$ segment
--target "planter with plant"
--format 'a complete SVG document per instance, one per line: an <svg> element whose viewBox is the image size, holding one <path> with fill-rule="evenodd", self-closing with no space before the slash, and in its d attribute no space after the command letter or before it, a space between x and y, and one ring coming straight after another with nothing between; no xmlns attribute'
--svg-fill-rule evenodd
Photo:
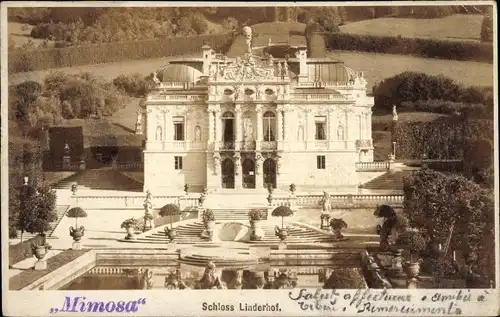
<svg viewBox="0 0 500 317"><path fill-rule="evenodd" d="M82 208L78 207L74 207L69 210L66 215L69 218L75 218L75 227L71 226L70 226L69 230L70 232L70 236L74 238L72 239L76 242L79 242L83 236L85 228L82 226L78 227L78 218L83 218L87 217L87 214Z"/></svg>
<svg viewBox="0 0 500 317"><path fill-rule="evenodd" d="M35 257L39 260L43 260L46 255L48 250L50 250L52 247L45 241L39 244L37 243L32 243L31 246L32 252Z"/></svg>
<svg viewBox="0 0 500 317"><path fill-rule="evenodd" d="M252 232L250 236L250 240L255 241L261 240L265 234L263 230L260 226L260 221L264 219L265 217L265 210L257 209L253 209L248 213Z"/></svg>
<svg viewBox="0 0 500 317"><path fill-rule="evenodd" d="M138 225L138 221L137 220L133 218L129 218L122 222L121 227L121 228L126 230L127 234L128 235L124 238L127 240L134 240L136 239L134 231L136 226Z"/></svg>
<svg viewBox="0 0 500 317"><path fill-rule="evenodd" d="M212 210L206 208L203 212L202 216L202 220L205 227L202 233L201 232L201 237L204 239L212 240L215 223L215 215Z"/></svg>
<svg viewBox="0 0 500 317"><path fill-rule="evenodd" d="M426 242L422 235L417 231L406 231L399 236L396 244L409 251L409 260L403 263L403 268L405 272L409 278L415 278L419 275L420 271L420 253L425 250L426 246Z"/></svg>
<svg viewBox="0 0 500 317"><path fill-rule="evenodd" d="M277 236L283 241L287 238L288 234L288 229L284 227L284 217L288 217L293 216L293 211L287 206L279 206L273 210L271 215L275 217L282 217L282 224L281 228L278 226L275 227L275 235Z"/></svg>
<svg viewBox="0 0 500 317"><path fill-rule="evenodd" d="M159 214L162 217L171 217L177 216L181 215L182 211L181 211L179 206L175 204L168 204L166 205L160 209ZM169 229L167 225L165 228L165 232L166 236L170 239L170 241L174 240L177 236L177 230L173 228L173 219L171 218L170 221L170 227Z"/></svg>
<svg viewBox="0 0 500 317"><path fill-rule="evenodd" d="M184 191L186 195L188 195L190 186L187 184L185 184L184 187Z"/></svg>
<svg viewBox="0 0 500 317"><path fill-rule="evenodd" d="M341 229L347 228L347 224L343 219L339 218L334 218L330 220L330 226L333 232L334 232L335 238L340 239L341 239L344 237L341 232L343 230Z"/></svg>
<svg viewBox="0 0 500 317"><path fill-rule="evenodd" d="M296 186L293 182L289 187L289 189L292 195L295 195L296 190Z"/></svg>

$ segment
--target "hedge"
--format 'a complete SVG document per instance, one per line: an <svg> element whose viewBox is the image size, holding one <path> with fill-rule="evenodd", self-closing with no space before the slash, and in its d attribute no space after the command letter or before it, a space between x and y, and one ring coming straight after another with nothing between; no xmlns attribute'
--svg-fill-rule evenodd
<svg viewBox="0 0 500 317"><path fill-rule="evenodd" d="M325 40L327 49L332 50L362 51L366 52L396 54L410 55L428 58L435 58L466 61L466 60L493 63L493 45L490 43L468 42L451 41L431 39L413 38L382 36L360 35L341 33L325 33Z"/></svg>
<svg viewBox="0 0 500 317"><path fill-rule="evenodd" d="M128 60L159 58L167 56L176 56L201 52L203 44L208 44L216 51L226 51L232 41L232 33L225 34L181 37L169 37L162 39L155 40L133 41L117 43L108 43L80 46L76 46L28 51L18 50L10 51L8 55L8 69L9 73L13 73L85 65L118 62Z"/></svg>
<svg viewBox="0 0 500 317"><path fill-rule="evenodd" d="M41 235L38 235L34 237L17 244L13 245L9 245L9 266L13 265L21 261L33 256L31 247L32 243L41 244L45 243L45 237Z"/></svg>

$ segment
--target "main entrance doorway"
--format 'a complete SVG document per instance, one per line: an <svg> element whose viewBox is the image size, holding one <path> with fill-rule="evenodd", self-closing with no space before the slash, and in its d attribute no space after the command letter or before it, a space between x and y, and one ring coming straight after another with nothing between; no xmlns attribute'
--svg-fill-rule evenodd
<svg viewBox="0 0 500 317"><path fill-rule="evenodd" d="M255 188L255 164L253 159L247 158L243 161L242 167L243 179L243 185L242 183L243 188Z"/></svg>
<svg viewBox="0 0 500 317"><path fill-rule="evenodd" d="M263 170L264 174L263 176L264 188L268 188L270 184L273 188L276 188L276 163L273 159L269 158L264 161L263 166Z"/></svg>
<svg viewBox="0 0 500 317"><path fill-rule="evenodd" d="M227 158L225 159L224 159L221 165L222 183L222 188L235 188L234 166L234 164L231 158Z"/></svg>

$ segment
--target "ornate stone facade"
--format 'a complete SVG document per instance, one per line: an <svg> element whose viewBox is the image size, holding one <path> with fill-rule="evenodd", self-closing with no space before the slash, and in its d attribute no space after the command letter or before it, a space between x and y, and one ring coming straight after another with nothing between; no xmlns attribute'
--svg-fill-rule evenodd
<svg viewBox="0 0 500 317"><path fill-rule="evenodd" d="M181 190L186 183L192 188L206 186L212 190L227 188L264 189L271 183L274 187L287 188L292 183L305 185L345 187L357 185L355 166L356 161L373 161L373 150L371 132L371 110L373 98L366 95L366 83L362 73L356 73L340 62L328 59L307 59L307 47L293 47L296 51L295 58L259 54L251 48L251 30L245 30L248 52L238 58L228 58L204 46L202 58L177 59L157 73L158 82L144 104L146 117L146 146L144 151L145 175L145 187L155 192L167 190Z"/></svg>

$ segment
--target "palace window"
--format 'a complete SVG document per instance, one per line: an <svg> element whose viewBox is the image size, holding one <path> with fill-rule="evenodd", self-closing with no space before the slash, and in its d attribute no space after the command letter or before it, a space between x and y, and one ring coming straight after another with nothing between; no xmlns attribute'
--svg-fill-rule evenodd
<svg viewBox="0 0 500 317"><path fill-rule="evenodd" d="M317 156L317 169L326 169L326 157L324 156Z"/></svg>
<svg viewBox="0 0 500 317"><path fill-rule="evenodd" d="M269 111L268 111L264 113L263 118L263 129L264 141L275 141L276 121L276 116L273 112Z"/></svg>
<svg viewBox="0 0 500 317"><path fill-rule="evenodd" d="M185 126L184 117L173 117L174 131L174 140L177 141L184 141L185 139L184 126Z"/></svg>
<svg viewBox="0 0 500 317"><path fill-rule="evenodd" d="M326 140L326 117L322 116L316 116L315 119L315 140Z"/></svg>
<svg viewBox="0 0 500 317"><path fill-rule="evenodd" d="M182 170L183 168L183 157L181 156L174 156L174 166L175 170Z"/></svg>

